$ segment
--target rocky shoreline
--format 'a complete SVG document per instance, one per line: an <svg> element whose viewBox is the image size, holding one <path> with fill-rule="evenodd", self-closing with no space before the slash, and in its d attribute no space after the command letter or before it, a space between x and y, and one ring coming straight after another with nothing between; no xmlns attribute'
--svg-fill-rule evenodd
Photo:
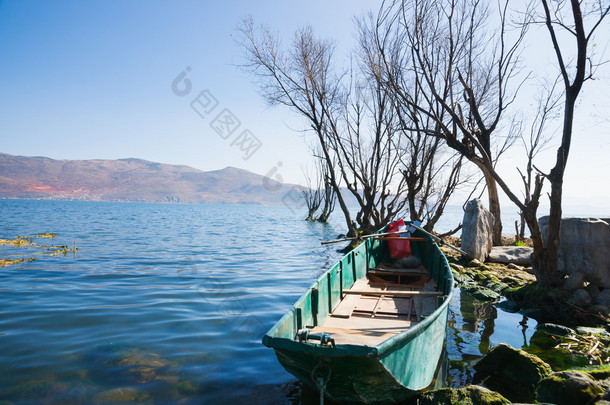
<svg viewBox="0 0 610 405"><path fill-rule="evenodd" d="M454 403L480 405L519 403L550 403L559 405L588 404L610 404L610 332L608 307L576 302L572 298L574 292L566 289L544 290L538 288L534 276L525 262L496 263L465 259L447 249L445 253L450 264L457 286L481 302L492 302L509 312L518 312L537 320L539 324L526 350L516 349L504 344L497 345L475 365L474 385L458 388L446 388L425 392L412 399L409 403L425 404Z"/></svg>

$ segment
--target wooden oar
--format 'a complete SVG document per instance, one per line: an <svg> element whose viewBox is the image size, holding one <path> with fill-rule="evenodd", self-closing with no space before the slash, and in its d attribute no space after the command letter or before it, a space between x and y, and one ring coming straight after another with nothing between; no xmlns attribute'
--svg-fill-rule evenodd
<svg viewBox="0 0 610 405"><path fill-rule="evenodd" d="M322 245L336 243L353 240L361 239L365 239L373 237L378 237L406 233L404 230L403 231L387 232L386 233L374 234L362 236L345 238L328 241L321 242ZM442 244L460 253L470 259L472 258L469 254L458 248L446 242L434 235L428 232L422 228L414 222L409 225L413 227L432 237L435 242Z"/></svg>
<svg viewBox="0 0 610 405"><path fill-rule="evenodd" d="M325 241L321 242L322 245L335 243L353 240L362 239L366 239L374 237L378 237L397 234L406 233L406 231L397 231L393 232L388 232L384 233L367 235L355 237L351 237L333 240L329 241Z"/></svg>
<svg viewBox="0 0 610 405"><path fill-rule="evenodd" d="M351 237L349 238L345 238L333 240L327 241L322 241L321 244L323 245L335 243L347 241L359 239L359 237Z"/></svg>
<svg viewBox="0 0 610 405"><path fill-rule="evenodd" d="M460 253L470 259L472 259L472 258L469 254L462 250L444 241L440 238L430 233L423 229L419 226L413 223L411 225L424 233L432 237L435 242L438 243L442 244Z"/></svg>

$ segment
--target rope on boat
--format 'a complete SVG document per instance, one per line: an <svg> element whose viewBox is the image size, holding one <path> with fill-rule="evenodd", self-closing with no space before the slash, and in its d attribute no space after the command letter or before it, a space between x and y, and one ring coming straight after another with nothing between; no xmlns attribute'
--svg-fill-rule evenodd
<svg viewBox="0 0 610 405"><path fill-rule="evenodd" d="M311 374L311 378L314 383L318 389L320 393L320 402L319 400L320 405L324 405L324 397L326 386L331 377L331 373L332 371L330 365L327 363L320 361L314 368ZM316 371L322 370L321 366L325 366L328 371L326 377L320 376L316 377Z"/></svg>

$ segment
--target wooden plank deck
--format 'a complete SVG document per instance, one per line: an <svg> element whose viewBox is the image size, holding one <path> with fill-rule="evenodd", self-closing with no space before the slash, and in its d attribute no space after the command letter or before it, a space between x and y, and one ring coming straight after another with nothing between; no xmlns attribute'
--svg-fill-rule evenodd
<svg viewBox="0 0 610 405"><path fill-rule="evenodd" d="M416 278L416 282L409 284L397 284L390 282L381 282L378 277L370 277L374 280L360 279L355 282L351 288L343 291L345 296L332 313L327 317L322 325L313 329L314 332L327 332L335 339L336 344L349 344L374 346L379 344L391 337L406 330L417 323L421 318L430 314L436 309L437 297L443 293L436 291L436 284L429 277L425 270L418 269L418 274L425 277Z"/></svg>

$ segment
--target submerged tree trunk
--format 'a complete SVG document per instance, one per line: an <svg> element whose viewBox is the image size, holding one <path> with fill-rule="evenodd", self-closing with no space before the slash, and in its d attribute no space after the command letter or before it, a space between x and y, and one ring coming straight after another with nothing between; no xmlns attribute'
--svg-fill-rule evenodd
<svg viewBox="0 0 610 405"><path fill-rule="evenodd" d="M330 184L328 178L327 174L325 178L324 191L324 205L322 211L316 220L316 221L320 222L325 223L329 220L330 215L334 210L336 199L336 195L334 190Z"/></svg>

